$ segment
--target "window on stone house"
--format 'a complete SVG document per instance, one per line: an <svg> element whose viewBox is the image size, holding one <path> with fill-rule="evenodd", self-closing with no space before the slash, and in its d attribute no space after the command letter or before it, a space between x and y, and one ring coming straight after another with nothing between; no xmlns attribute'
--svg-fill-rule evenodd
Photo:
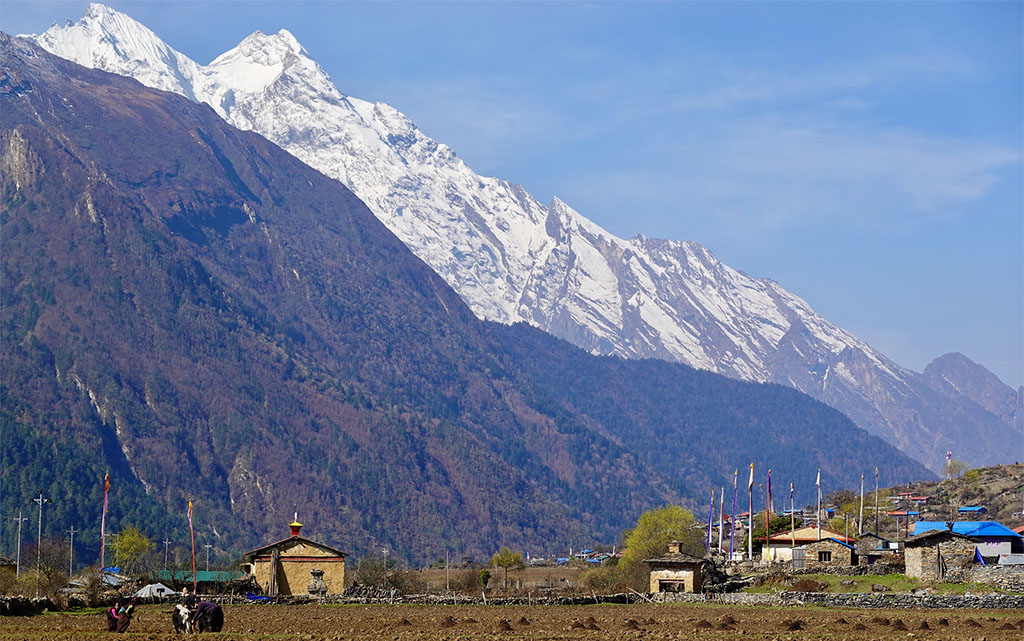
<svg viewBox="0 0 1024 641"><path fill-rule="evenodd" d="M831 562L832 558L832 552L829 550L818 551L818 562L823 563Z"/></svg>

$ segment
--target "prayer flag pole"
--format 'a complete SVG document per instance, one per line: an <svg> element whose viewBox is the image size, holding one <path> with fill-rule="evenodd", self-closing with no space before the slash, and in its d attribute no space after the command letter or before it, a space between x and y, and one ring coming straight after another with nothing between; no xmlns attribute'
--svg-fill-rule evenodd
<svg viewBox="0 0 1024 641"><path fill-rule="evenodd" d="M748 514L748 558L753 561L753 539L752 535L753 525L753 495L754 473L754 463L750 462L750 475L748 485L749 511Z"/></svg>
<svg viewBox="0 0 1024 641"><path fill-rule="evenodd" d="M195 546L193 520L193 504L191 499L189 499L188 506L188 518L190 530L192 553L193 585L193 594L197 593L196 563L195 560Z"/></svg>
<svg viewBox="0 0 1024 641"><path fill-rule="evenodd" d="M713 488L711 490L711 497L709 514L707 535L706 546L706 553L710 553L710 546L711 540L713 519L713 515L715 500L715 496Z"/></svg>
<svg viewBox="0 0 1024 641"><path fill-rule="evenodd" d="M791 481L790 489L791 509L791 548L795 550L795 520L794 497L794 489L795 487L794 482Z"/></svg>
<svg viewBox="0 0 1024 641"><path fill-rule="evenodd" d="M771 472L769 468L767 478L767 489L766 512L765 520L766 524L766 555L768 562L772 561L770 545L770 518L772 510Z"/></svg>
<svg viewBox="0 0 1024 641"><path fill-rule="evenodd" d="M863 533L863 519L864 497L864 475L862 472L861 476L860 499L858 526L857 531L859 535Z"/></svg>
<svg viewBox="0 0 1024 641"><path fill-rule="evenodd" d="M105 539L105 519L108 505L109 479L109 473L106 473L104 481L104 496L101 520L101 543L100 566L100 571L102 575L104 565Z"/></svg>
<svg viewBox="0 0 1024 641"><path fill-rule="evenodd" d="M718 553L722 553L723 549L724 521L724 487L722 487L720 497L720 509L718 535Z"/></svg>
<svg viewBox="0 0 1024 641"><path fill-rule="evenodd" d="M730 522L731 520L730 546L729 553L729 560L732 560L734 547L735 523L736 513L737 495L738 467L734 472L734 497Z"/></svg>
<svg viewBox="0 0 1024 641"><path fill-rule="evenodd" d="M821 541L821 489L820 468L818 468L816 481L817 491L817 512L816 516L817 536L817 540Z"/></svg>
<svg viewBox="0 0 1024 641"><path fill-rule="evenodd" d="M875 483L874 501L875 519L875 535L878 536L879 525L878 502L878 467L876 466L874 471Z"/></svg>

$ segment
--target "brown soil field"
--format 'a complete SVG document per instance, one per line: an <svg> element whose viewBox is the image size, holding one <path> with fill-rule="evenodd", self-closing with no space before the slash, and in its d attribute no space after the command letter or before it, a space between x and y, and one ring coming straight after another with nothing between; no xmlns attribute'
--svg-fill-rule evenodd
<svg viewBox="0 0 1024 641"><path fill-rule="evenodd" d="M436 606L390 605L322 606L238 605L225 607L226 629L212 638L313 641L362 640L421 641L500 639L615 641L651 639L706 640L743 639L772 641L829 640L847 641L896 639L936 641L958 640L1017 641L1024 637L1024 612L945 610L911 611L808 608L765 608L712 605L645 604L637 605L565 606ZM116 638L115 634L106 632L102 613L60 613L26 617L0 617L0 639L43 641L71 641L81 639ZM175 639L166 606L146 606L140 609L126 636L153 641Z"/></svg>

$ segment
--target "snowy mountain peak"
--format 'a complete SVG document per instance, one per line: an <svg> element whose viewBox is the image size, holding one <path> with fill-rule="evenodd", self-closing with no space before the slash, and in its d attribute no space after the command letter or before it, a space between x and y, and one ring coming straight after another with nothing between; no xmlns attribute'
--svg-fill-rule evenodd
<svg viewBox="0 0 1024 641"><path fill-rule="evenodd" d="M81 20L61 26L55 24L40 36L28 36L50 52L85 66L133 77L145 85L182 94L196 100L192 87L196 73L196 64L166 44L148 28L126 15L101 4L92 3Z"/></svg>
<svg viewBox="0 0 1024 641"><path fill-rule="evenodd" d="M210 63L210 67L223 63L225 59L234 59L241 58L249 60L251 63L265 66L278 65L284 65L295 57L301 55L309 58L308 54L291 33L283 29L276 34L268 35L258 30L246 37L239 45L220 56Z"/></svg>
<svg viewBox="0 0 1024 641"><path fill-rule="evenodd" d="M345 183L402 241L455 289L480 318L502 322L526 321L594 353L677 361L737 378L788 385L835 406L860 425L938 471L948 448L972 465L1000 462L1001 444L1022 437L998 417L955 395L938 398L921 375L902 368L814 311L807 303L771 280L755 278L727 266L698 242L651 239L638 235L623 241L554 197L546 207L519 185L474 173L448 147L425 136L410 119L391 106L344 96L287 30L270 36L258 31L204 67L168 47L140 23L101 5L92 5L83 21L63 27L54 26L35 40L45 49L85 65L133 77L143 83L207 103L234 126L256 131L315 168Z"/></svg>

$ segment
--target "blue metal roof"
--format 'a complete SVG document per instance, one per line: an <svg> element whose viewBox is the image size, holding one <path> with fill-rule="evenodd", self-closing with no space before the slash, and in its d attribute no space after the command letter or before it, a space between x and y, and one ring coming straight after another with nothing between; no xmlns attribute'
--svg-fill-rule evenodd
<svg viewBox="0 0 1024 641"><path fill-rule="evenodd" d="M976 506L967 506L958 508L958 512L970 513L974 513L987 512L986 507Z"/></svg>
<svg viewBox="0 0 1024 641"><path fill-rule="evenodd" d="M961 521L953 523L953 533L974 537L1021 537L1017 533L1000 523L992 521ZM914 524L911 534L915 535L934 530L947 530L946 522L928 521L919 521Z"/></svg>
<svg viewBox="0 0 1024 641"><path fill-rule="evenodd" d="M832 537L829 537L828 540L830 540L840 544L841 545L845 546L852 550L856 549L854 546L842 541Z"/></svg>

